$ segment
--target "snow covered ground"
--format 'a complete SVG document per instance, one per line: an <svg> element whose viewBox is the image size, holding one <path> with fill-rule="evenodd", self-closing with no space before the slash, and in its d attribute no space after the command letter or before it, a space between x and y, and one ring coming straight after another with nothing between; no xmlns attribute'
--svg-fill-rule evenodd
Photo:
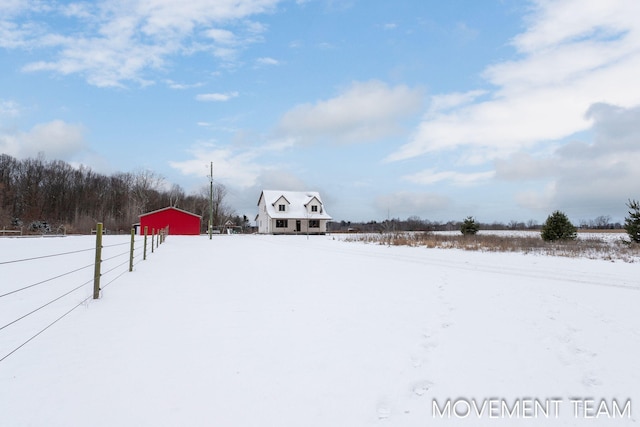
<svg viewBox="0 0 640 427"><path fill-rule="evenodd" d="M134 271L112 281L105 274L101 300L91 300L91 267L0 299L0 327L78 285L79 289L22 320L0 330L0 359L75 305L79 307L0 363L0 426L346 426L539 426L627 426L638 425L640 406L640 268L638 264L542 256L385 246L342 241L339 236L243 236L171 237L143 262L138 257ZM92 248L94 237L0 239L0 295L92 263L92 251L19 263L2 263L22 258ZM121 250L127 250L127 236L106 236L104 242L117 267ZM535 400L552 408L548 413L526 409Z"/></svg>

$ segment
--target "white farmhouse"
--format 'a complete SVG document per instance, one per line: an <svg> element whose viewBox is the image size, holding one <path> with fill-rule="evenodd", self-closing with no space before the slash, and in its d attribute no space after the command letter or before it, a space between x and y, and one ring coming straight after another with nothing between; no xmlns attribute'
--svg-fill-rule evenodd
<svg viewBox="0 0 640 427"><path fill-rule="evenodd" d="M287 191L263 190L258 201L258 214L256 218L259 234L324 234L327 230L327 222L332 219L326 211L318 192L306 191L301 192Z"/></svg>

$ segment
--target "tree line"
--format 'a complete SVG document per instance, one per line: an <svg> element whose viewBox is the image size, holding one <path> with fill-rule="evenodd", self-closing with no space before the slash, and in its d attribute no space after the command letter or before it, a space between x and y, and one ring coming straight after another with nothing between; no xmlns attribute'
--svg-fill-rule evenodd
<svg viewBox="0 0 640 427"><path fill-rule="evenodd" d="M460 230L461 226L464 226L467 219L458 221L454 220L446 221L437 221L421 218L417 216L411 216L405 219L395 218L379 221L372 220L367 222L360 222L342 221L329 223L329 231L336 232L380 232L403 231L451 231ZM506 222L481 223L474 220L482 230L503 230L507 229L516 230L539 230L544 226L532 219L525 222L513 220ZM590 220L581 220L579 224L579 228L584 229L621 229L625 227L621 222L612 222L610 216L606 215L602 215Z"/></svg>
<svg viewBox="0 0 640 427"><path fill-rule="evenodd" d="M61 160L46 161L42 156L20 160L6 154L0 154L0 228L22 229L26 232L45 232L90 233L97 222L102 222L107 230L114 232L128 232L141 214L170 206L185 210L202 216L203 232L209 220L210 204L209 185L205 186L197 193L187 195L179 185L167 183L163 177L149 170L145 170L107 175L96 172L85 166L75 167ZM243 222L225 202L226 188L220 184L215 184L213 190L213 225L223 226L228 220Z"/></svg>

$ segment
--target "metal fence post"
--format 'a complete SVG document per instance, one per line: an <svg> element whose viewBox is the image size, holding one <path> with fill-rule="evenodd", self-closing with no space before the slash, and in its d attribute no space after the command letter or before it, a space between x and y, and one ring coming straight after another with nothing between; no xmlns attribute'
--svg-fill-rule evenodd
<svg viewBox="0 0 640 427"><path fill-rule="evenodd" d="M154 251L154 245L155 245L154 241L155 235L155 229L152 228L151 239L151 248L152 254Z"/></svg>
<svg viewBox="0 0 640 427"><path fill-rule="evenodd" d="M96 228L96 242L95 259L94 274L94 278L93 299L99 299L100 287L101 265L102 240L103 223L97 223Z"/></svg>
<svg viewBox="0 0 640 427"><path fill-rule="evenodd" d="M144 229L144 243L143 256L143 260L146 260L147 252L147 242L148 226L145 226Z"/></svg>
<svg viewBox="0 0 640 427"><path fill-rule="evenodd" d="M132 272L133 270L134 251L135 237L135 230L133 227L131 230L131 236L130 253L129 272Z"/></svg>

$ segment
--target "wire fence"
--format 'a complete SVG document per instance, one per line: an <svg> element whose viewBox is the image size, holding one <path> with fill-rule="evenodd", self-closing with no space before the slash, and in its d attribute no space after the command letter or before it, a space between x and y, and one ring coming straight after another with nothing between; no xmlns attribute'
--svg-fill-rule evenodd
<svg viewBox="0 0 640 427"><path fill-rule="evenodd" d="M133 267L146 259L150 248L152 252L164 242L168 233L168 227L158 230L151 230L150 235L146 227L142 236L136 236L133 229L130 236L108 236L109 242L103 242L102 224L97 224L95 247L6 260L0 260L0 354L0 363L33 340L79 307L87 303L92 299L98 299L105 288L127 273L133 271Z"/></svg>

